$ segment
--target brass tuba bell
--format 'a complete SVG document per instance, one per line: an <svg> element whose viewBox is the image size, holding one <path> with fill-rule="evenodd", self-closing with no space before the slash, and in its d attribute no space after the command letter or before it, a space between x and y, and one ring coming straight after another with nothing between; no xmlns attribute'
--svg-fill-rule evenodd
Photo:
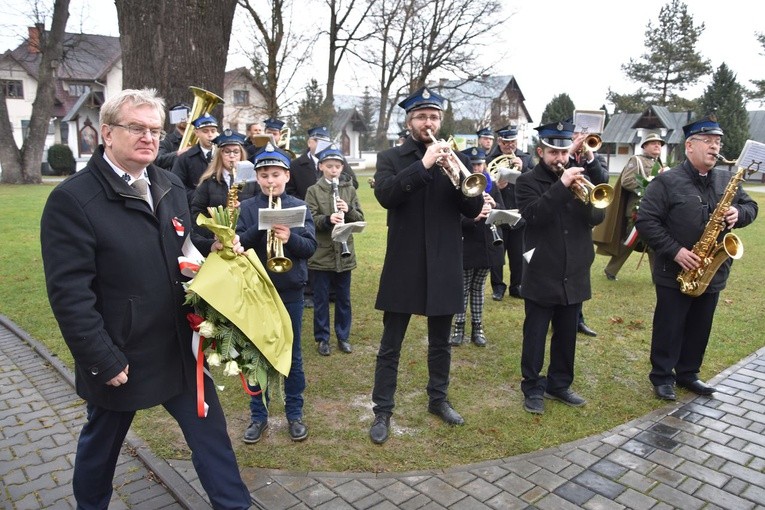
<svg viewBox="0 0 765 510"><path fill-rule="evenodd" d="M197 137L191 124L192 121L205 114L209 114L218 104L223 104L224 102L222 98L213 93L198 87L191 86L189 88L194 95L194 99L188 119L187 126L179 146L179 149L190 147L197 143Z"/></svg>

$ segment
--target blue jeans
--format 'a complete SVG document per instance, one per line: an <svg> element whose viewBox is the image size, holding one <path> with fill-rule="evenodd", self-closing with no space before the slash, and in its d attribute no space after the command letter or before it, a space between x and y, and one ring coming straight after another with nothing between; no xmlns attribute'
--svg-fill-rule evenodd
<svg viewBox="0 0 765 510"><path fill-rule="evenodd" d="M334 330L338 340L348 341L350 335L352 312L350 293L351 285L351 271L338 272L314 270L313 292L314 306L314 337L316 341L329 341L330 334L329 290L334 282L335 292L335 305Z"/></svg>
<svg viewBox="0 0 765 510"><path fill-rule="evenodd" d="M284 304L290 316L293 332L292 359L291 369L284 383L285 399L285 412L288 420L293 421L302 418L303 402L304 404L303 393L306 385L302 359L301 338L302 320L304 303L302 298L298 301ZM250 403L251 421L267 422L268 411L261 395L251 397ZM251 391L258 391L260 386L249 386ZM266 400L270 401L270 392L266 392Z"/></svg>

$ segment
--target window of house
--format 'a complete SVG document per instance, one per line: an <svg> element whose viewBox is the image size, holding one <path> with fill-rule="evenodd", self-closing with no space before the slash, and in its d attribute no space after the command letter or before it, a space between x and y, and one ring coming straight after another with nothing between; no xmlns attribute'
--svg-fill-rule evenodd
<svg viewBox="0 0 765 510"><path fill-rule="evenodd" d="M234 104L236 106L244 106L249 105L250 101L249 100L249 91L245 90L233 90Z"/></svg>
<svg viewBox="0 0 765 510"><path fill-rule="evenodd" d="M23 82L20 80L1 80L0 83L3 87L6 98L15 98L22 99L24 98L23 89Z"/></svg>
<svg viewBox="0 0 765 510"><path fill-rule="evenodd" d="M80 97L80 96L91 91L91 87L89 84L81 83L69 83L68 86L68 92L70 96Z"/></svg>

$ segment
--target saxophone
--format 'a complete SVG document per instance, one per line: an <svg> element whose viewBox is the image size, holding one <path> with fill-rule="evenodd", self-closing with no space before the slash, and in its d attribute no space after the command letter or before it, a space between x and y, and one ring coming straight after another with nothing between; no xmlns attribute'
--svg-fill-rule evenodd
<svg viewBox="0 0 765 510"><path fill-rule="evenodd" d="M701 237L694 245L692 250L701 260L699 267L691 270L682 270L676 278L680 285L681 292L692 297L697 297L704 293L714 275L720 267L728 258L739 259L743 256L744 247L739 237L732 233L726 233L721 241L717 241L719 235L727 228L723 216L730 206L736 194L740 182L744 180L748 168L740 167L727 185L720 201L709 219ZM736 162L730 162L718 155L718 159L728 164Z"/></svg>

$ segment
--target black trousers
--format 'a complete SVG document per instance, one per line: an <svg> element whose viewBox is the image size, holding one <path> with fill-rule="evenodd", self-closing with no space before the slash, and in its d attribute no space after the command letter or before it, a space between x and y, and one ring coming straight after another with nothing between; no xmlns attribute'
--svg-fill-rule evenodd
<svg viewBox="0 0 765 510"><path fill-rule="evenodd" d="M392 414L394 406L394 396L397 386L397 376L402 343L412 314L389 312L383 313L383 333L376 363L374 387L372 392L373 410L374 414L383 413ZM451 350L448 342L453 315L428 317L428 352L427 357L429 376L427 391L430 405L437 405L446 400L449 381Z"/></svg>
<svg viewBox="0 0 765 510"><path fill-rule="evenodd" d="M525 299L525 318L523 328L523 339L521 361L522 382L521 387L525 397L541 397L545 391L556 393L569 388L574 378L574 366L578 318L581 308L581 303L566 305L548 305ZM550 345L550 360L546 377L541 375L545 354L546 338L551 323L553 329Z"/></svg>
<svg viewBox="0 0 765 510"><path fill-rule="evenodd" d="M504 259L506 254L509 261L509 287L511 292L517 292L521 285L523 266L523 228L516 229L503 229L504 251L502 264L491 268L491 276L490 281L493 292L504 294L507 287L503 280Z"/></svg>
<svg viewBox="0 0 765 510"><path fill-rule="evenodd" d="M689 382L697 380L711 331L714 314L719 298L719 293L705 293L698 297L692 297L684 294L677 288L672 287L656 286L656 305L654 313L650 359L652 367L649 378L653 386L671 384L677 381Z"/></svg>
<svg viewBox="0 0 765 510"><path fill-rule="evenodd" d="M251 497L240 475L221 406L214 386L209 377L205 377L205 399L209 407L207 418L199 418L197 414L195 390L189 390L162 404L180 426L192 454L192 461L201 483L211 501L213 507L217 509L246 509L251 507ZM135 411L121 412L108 410L88 403L87 410L87 420L79 436L73 476L73 490L78 510L101 510L107 508L113 491L112 483L119 453L126 435L135 415Z"/></svg>

